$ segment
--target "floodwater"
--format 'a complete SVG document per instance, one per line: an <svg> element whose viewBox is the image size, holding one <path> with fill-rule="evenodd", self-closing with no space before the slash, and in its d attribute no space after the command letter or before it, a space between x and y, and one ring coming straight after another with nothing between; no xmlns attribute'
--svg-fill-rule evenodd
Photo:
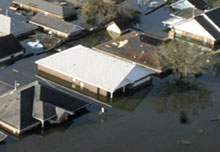
<svg viewBox="0 0 220 152"><path fill-rule="evenodd" d="M151 87L144 88L133 95L122 97L116 101L112 107L105 106L107 113L101 117L97 114L103 105L94 101L86 110L78 114L69 121L57 126L46 126L45 130L37 129L19 138L11 135L4 142L0 144L0 152L68 152L95 152L99 151L108 152L119 152L123 151L130 152L208 152L219 152L220 148L220 121L210 121L210 119L217 118L220 113L220 81L219 76L215 76L211 73L207 73L197 78L191 83L187 83L176 81L174 76L170 75L164 78L154 78ZM9 66L4 69L0 69L0 79L7 82L12 85L16 79L22 85L29 83L37 79L35 75L37 71L34 61L50 54L43 54L38 56L34 56L19 61L14 64ZM78 41L70 42L61 47L62 48L73 46L80 43L90 47L109 39L106 33L103 31ZM190 141L191 145L186 145L176 144L180 140L185 140ZM26 49L31 52L40 50L32 50L28 48ZM13 72L15 68L19 72ZM22 43L25 44L24 40Z"/></svg>

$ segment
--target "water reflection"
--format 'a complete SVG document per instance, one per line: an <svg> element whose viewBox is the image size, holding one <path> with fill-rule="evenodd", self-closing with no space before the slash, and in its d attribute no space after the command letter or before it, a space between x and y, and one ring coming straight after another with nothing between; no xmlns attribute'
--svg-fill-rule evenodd
<svg viewBox="0 0 220 152"><path fill-rule="evenodd" d="M154 102L156 109L163 113L172 112L179 113L180 117L180 122L183 123L188 123L188 115L198 115L201 110L204 110L209 107L212 106L212 102L211 97L212 91L211 91L200 83L196 81L192 82L172 79L173 80L167 80L161 84L160 84L155 88L154 95Z"/></svg>

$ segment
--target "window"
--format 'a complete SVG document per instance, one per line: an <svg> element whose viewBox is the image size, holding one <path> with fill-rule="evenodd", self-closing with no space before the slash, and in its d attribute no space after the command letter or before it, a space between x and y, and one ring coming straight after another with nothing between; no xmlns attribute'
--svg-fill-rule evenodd
<svg viewBox="0 0 220 152"><path fill-rule="evenodd" d="M203 37L202 41L203 45L206 45L207 41L207 40L208 39Z"/></svg>
<svg viewBox="0 0 220 152"><path fill-rule="evenodd" d="M187 33L186 37L187 38L185 39L190 41L192 37L192 35L188 33Z"/></svg>
<svg viewBox="0 0 220 152"><path fill-rule="evenodd" d="M175 37L181 37L182 36L182 32L178 30L176 30L175 33Z"/></svg>
<svg viewBox="0 0 220 152"><path fill-rule="evenodd" d="M83 89L84 87L84 83L82 82L80 82L80 88Z"/></svg>

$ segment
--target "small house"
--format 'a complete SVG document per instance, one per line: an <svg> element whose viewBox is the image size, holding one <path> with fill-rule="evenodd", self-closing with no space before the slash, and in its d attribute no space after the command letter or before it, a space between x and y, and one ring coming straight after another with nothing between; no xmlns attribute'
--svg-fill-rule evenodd
<svg viewBox="0 0 220 152"><path fill-rule="evenodd" d="M174 9L180 10L188 8L196 8L201 10L205 10L209 8L209 6L206 1L202 0L179 0L176 2L171 4L171 7Z"/></svg>
<svg viewBox="0 0 220 152"><path fill-rule="evenodd" d="M220 7L213 9L202 14L194 17L194 18L187 19L183 21L179 22L171 27L171 31L169 33L169 37L173 39L179 38L182 39L196 43L207 47L214 48L219 45L220 41Z"/></svg>
<svg viewBox="0 0 220 152"><path fill-rule="evenodd" d="M35 127L40 124L40 122L32 117L33 105L34 91L34 87L31 87L31 88L18 91L13 89L14 90L11 90L6 94L0 98L0 127L12 133L13 134L18 135L23 133Z"/></svg>
<svg viewBox="0 0 220 152"><path fill-rule="evenodd" d="M4 63L14 58L16 58L23 55L25 52L25 50L18 41L13 35L6 35L8 36L0 37L0 64Z"/></svg>
<svg viewBox="0 0 220 152"><path fill-rule="evenodd" d="M101 53L81 45L77 45L64 51L48 57L36 61L38 68L38 75L58 83L65 86L71 86L73 89L78 87L82 90L86 91L106 97L110 97L113 98L113 94L117 92L125 92L129 88L133 88L146 83L151 80L151 75L155 73L153 70L146 69L141 66L120 59L107 54Z"/></svg>
<svg viewBox="0 0 220 152"><path fill-rule="evenodd" d="M95 50L114 56L123 60L130 61L128 62L134 63L156 72L159 73L163 72L165 69L160 61L159 57L157 53L157 45L162 44L160 43L168 41L168 39L158 37L151 34L144 33L136 31L133 31L129 33L119 37L115 39L101 44L94 47Z"/></svg>
<svg viewBox="0 0 220 152"><path fill-rule="evenodd" d="M106 29L110 35L113 34L117 34L119 36L124 32L128 31L130 27L130 24L128 20L121 19L117 19L113 21L106 25Z"/></svg>
<svg viewBox="0 0 220 152"><path fill-rule="evenodd" d="M8 16L4 15L1 15L0 13L0 24L1 22L0 31L0 37L11 34L13 34L16 38L27 35L31 33L38 28L37 27L37 26L24 22Z"/></svg>
<svg viewBox="0 0 220 152"><path fill-rule="evenodd" d="M79 26L62 20L55 18L54 18L50 16L46 16L41 14L37 14L31 19L31 23L43 28L46 31L52 34L54 34L61 37L65 38L72 37L76 35L77 35L82 32L83 28Z"/></svg>
<svg viewBox="0 0 220 152"><path fill-rule="evenodd" d="M14 0L13 3L14 4L18 5L21 8L26 10L30 10L36 13L40 13L45 15L48 16L57 17L55 18L64 19L69 18L76 15L76 13L74 9L69 7L63 6L58 5L44 0Z"/></svg>
<svg viewBox="0 0 220 152"><path fill-rule="evenodd" d="M59 90L59 91L55 89L40 83L36 81L32 83L25 86L19 87L21 88L7 89L0 97L0 127L16 135L19 135L24 133L39 125L41 123L43 128L45 121L49 121L52 119L56 119L60 117L60 112L57 112L57 109L62 109L64 113L71 115L76 111L89 105L88 103L81 100L73 96ZM0 88L8 88L8 85L4 83L0 83Z"/></svg>

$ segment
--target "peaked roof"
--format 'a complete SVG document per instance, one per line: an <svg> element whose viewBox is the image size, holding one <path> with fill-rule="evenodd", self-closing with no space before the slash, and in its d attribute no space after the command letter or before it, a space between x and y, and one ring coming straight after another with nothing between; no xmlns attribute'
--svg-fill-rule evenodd
<svg viewBox="0 0 220 152"><path fill-rule="evenodd" d="M7 135L0 131L0 142L4 141L7 137Z"/></svg>
<svg viewBox="0 0 220 152"><path fill-rule="evenodd" d="M24 4L30 6L34 8L36 8L44 11L47 12L60 16L64 17L63 18L71 16L75 14L75 10L71 8L57 5L53 3L45 1L46 0L16 0L14 1L15 3Z"/></svg>
<svg viewBox="0 0 220 152"><path fill-rule="evenodd" d="M8 16L2 15L0 13L0 22L1 24L0 29L0 33L2 33L6 35L11 34L12 34L16 37L17 37L25 33L31 32L32 31L38 28L37 27L37 26L24 22L17 20Z"/></svg>
<svg viewBox="0 0 220 152"><path fill-rule="evenodd" d="M195 7L201 10L204 10L208 8L208 4L203 0L179 0L171 4L172 7L176 9L182 9L191 8Z"/></svg>
<svg viewBox="0 0 220 152"><path fill-rule="evenodd" d="M129 33L128 33L117 38L104 43L98 45L94 47L95 49L103 51L108 53L114 55L118 56L123 59L126 59L132 62L135 62L144 66L149 69L153 69L153 70L158 72L158 73L162 72L164 67L163 66L157 54L157 50L158 48L154 45L157 45L166 41L166 39L163 39L156 36L151 35L153 34L147 34L145 31L145 34L137 31L133 31ZM125 45L121 45L121 44L125 43L123 44ZM128 42L126 43L123 42Z"/></svg>
<svg viewBox="0 0 220 152"><path fill-rule="evenodd" d="M0 81L0 96L1 96L6 93L14 89L13 88L13 87L8 84L4 83L6 82Z"/></svg>
<svg viewBox="0 0 220 152"><path fill-rule="evenodd" d="M194 18L196 19L195 20L204 28L217 40L219 40L220 38L220 31L217 30L213 25L214 24L212 24L203 16L198 16Z"/></svg>
<svg viewBox="0 0 220 152"><path fill-rule="evenodd" d="M37 120L44 121L48 120L54 117L56 117L56 112L55 108L56 108L55 106L39 100L38 101L34 101L33 117L37 119Z"/></svg>
<svg viewBox="0 0 220 152"><path fill-rule="evenodd" d="M24 51L24 49L18 41L13 35L6 35L8 36L0 37L0 59L5 57L10 56L14 54L19 52Z"/></svg>
<svg viewBox="0 0 220 152"><path fill-rule="evenodd" d="M192 8L187 8L185 9L184 9L174 12L173 15L185 18L187 19L188 18L192 18L190 17L196 16L204 12L198 9Z"/></svg>
<svg viewBox="0 0 220 152"><path fill-rule="evenodd" d="M201 10L204 10L208 8L208 7L207 3L203 0L187 0L197 8Z"/></svg>
<svg viewBox="0 0 220 152"><path fill-rule="evenodd" d="M59 19L48 16L42 15L43 14L38 14L34 16L31 20L32 23L35 23L39 25L39 26L42 25L53 29L67 34L69 35L74 34L74 35L79 33L81 32L83 28L77 25L64 21L63 21Z"/></svg>
<svg viewBox="0 0 220 152"><path fill-rule="evenodd" d="M38 121L32 117L33 105L34 91L34 87L30 87L32 88L29 88L20 92L15 92L6 98L0 100L0 120L14 127L19 130L22 130L34 124L38 123Z"/></svg>
<svg viewBox="0 0 220 152"><path fill-rule="evenodd" d="M205 13L220 29L220 7L219 7L217 8L216 8L210 11Z"/></svg>
<svg viewBox="0 0 220 152"><path fill-rule="evenodd" d="M36 81L32 83L20 88L16 90L11 90L10 94L6 96L0 97L0 121L4 122L13 127L21 131L26 128L33 125L40 123L38 120L45 121L53 117L57 116L57 107L61 108L68 111L73 112L88 105L88 103L81 100L65 93L44 85L40 84ZM40 89L38 93L35 91L38 86Z"/></svg>
<svg viewBox="0 0 220 152"><path fill-rule="evenodd" d="M216 40L220 40L220 7L219 7L205 12L204 13L194 17L194 18L187 19L183 21L181 21L174 25L174 28L179 26L190 22L195 21L194 23L198 24L199 25L207 32ZM184 28L192 29L192 26L188 26ZM198 32L198 28L197 30L197 34L201 34ZM192 33L195 31L191 32Z"/></svg>
<svg viewBox="0 0 220 152"><path fill-rule="evenodd" d="M88 104L88 103L84 101L69 94L65 93L61 91L59 91L48 86L41 84L41 88L40 99L42 101L56 106L57 107L64 109L71 112L74 112L78 110L87 106Z"/></svg>

